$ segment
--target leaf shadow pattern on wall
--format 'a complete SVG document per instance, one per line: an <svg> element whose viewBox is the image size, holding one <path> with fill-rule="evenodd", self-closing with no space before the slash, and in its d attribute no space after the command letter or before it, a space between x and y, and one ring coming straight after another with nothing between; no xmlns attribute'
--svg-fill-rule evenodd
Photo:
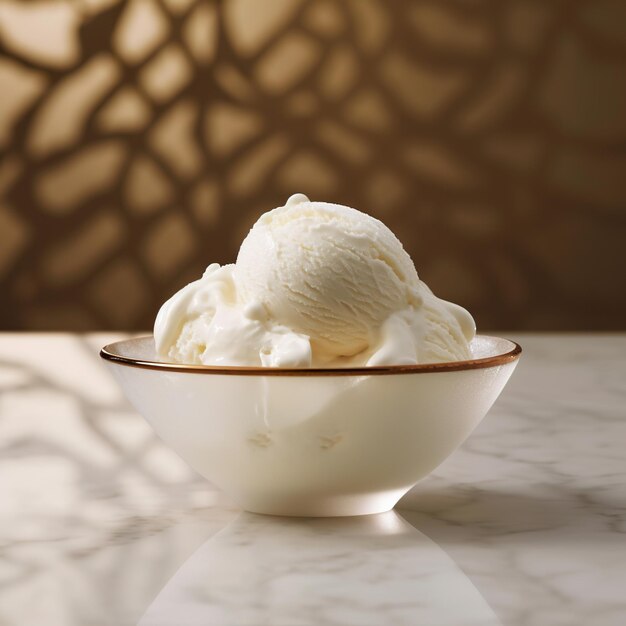
<svg viewBox="0 0 626 626"><path fill-rule="evenodd" d="M622 251L626 233L626 40L623 29L626 11L618 1L422 0L411 2L303 0L128 0L36 1L3 0L0 6L0 284L0 328L9 329L149 328L160 302L214 261L232 262L239 242L261 211L279 205L293 192L355 206L384 220L397 233L416 262L420 274L438 294L470 307L481 328L623 328L626 310Z"/></svg>

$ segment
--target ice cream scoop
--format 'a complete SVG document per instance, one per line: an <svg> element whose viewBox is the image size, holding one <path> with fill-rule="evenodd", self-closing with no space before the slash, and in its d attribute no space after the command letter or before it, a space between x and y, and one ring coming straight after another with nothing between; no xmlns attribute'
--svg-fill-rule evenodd
<svg viewBox="0 0 626 626"><path fill-rule="evenodd" d="M157 317L154 330L157 352L164 358L186 363L283 367L329 367L408 364L462 360L471 357L469 344L475 333L474 320L465 309L436 297L418 277L413 262L396 237L381 221L349 207L323 202L312 202L303 194L296 194L283 206L263 214L243 241L235 264L222 267L211 264L201 279L185 287L164 304Z"/></svg>

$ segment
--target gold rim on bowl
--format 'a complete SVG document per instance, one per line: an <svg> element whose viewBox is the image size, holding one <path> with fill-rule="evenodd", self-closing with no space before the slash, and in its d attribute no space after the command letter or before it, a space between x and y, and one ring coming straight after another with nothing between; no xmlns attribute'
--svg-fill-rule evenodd
<svg viewBox="0 0 626 626"><path fill-rule="evenodd" d="M500 366L518 359L522 351L521 346L515 342L507 339L514 346L509 352L487 357L451 362L418 364L412 365L367 366L339 368L280 368L241 366L217 366L184 364L149 360L125 356L119 353L118 346L123 343L148 339L150 337L140 337L107 344L101 349L100 355L103 359L120 365L161 371L184 372L199 374L261 376L355 376L411 374L456 371L486 368ZM477 337L488 339L502 339L494 336L478 335Z"/></svg>

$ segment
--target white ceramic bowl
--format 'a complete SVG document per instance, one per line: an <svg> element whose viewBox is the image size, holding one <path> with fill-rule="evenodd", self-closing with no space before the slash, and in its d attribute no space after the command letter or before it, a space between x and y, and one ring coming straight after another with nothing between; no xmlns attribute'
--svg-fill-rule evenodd
<svg viewBox="0 0 626 626"><path fill-rule="evenodd" d="M161 362L155 355L153 337L125 340L104 347L101 352L133 405L150 422L157 434L193 468L223 490L248 511L277 515L338 516L376 513L389 510L418 481L432 471L462 443L489 410L513 372L521 351L520 346L506 339L479 335L472 343L473 360L436 364L323 370L193 366Z"/></svg>

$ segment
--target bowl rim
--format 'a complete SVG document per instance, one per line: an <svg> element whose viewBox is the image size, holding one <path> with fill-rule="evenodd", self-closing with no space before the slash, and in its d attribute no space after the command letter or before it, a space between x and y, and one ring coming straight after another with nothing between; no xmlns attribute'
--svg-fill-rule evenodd
<svg viewBox="0 0 626 626"><path fill-rule="evenodd" d="M221 366L197 365L156 361L125 356L119 353L118 346L123 343L142 341L153 337L149 335L121 340L105 345L100 351L100 357L107 361L124 366L160 371L181 372L200 374L258 376L358 376L412 374L446 372L480 369L500 366L517 360L522 352L521 345L509 339L488 335L476 335L477 338L494 339L504 339L514 345L512 349L504 353L482 358L448 362L416 364L412 365L364 366L340 368L276 368L256 366Z"/></svg>

